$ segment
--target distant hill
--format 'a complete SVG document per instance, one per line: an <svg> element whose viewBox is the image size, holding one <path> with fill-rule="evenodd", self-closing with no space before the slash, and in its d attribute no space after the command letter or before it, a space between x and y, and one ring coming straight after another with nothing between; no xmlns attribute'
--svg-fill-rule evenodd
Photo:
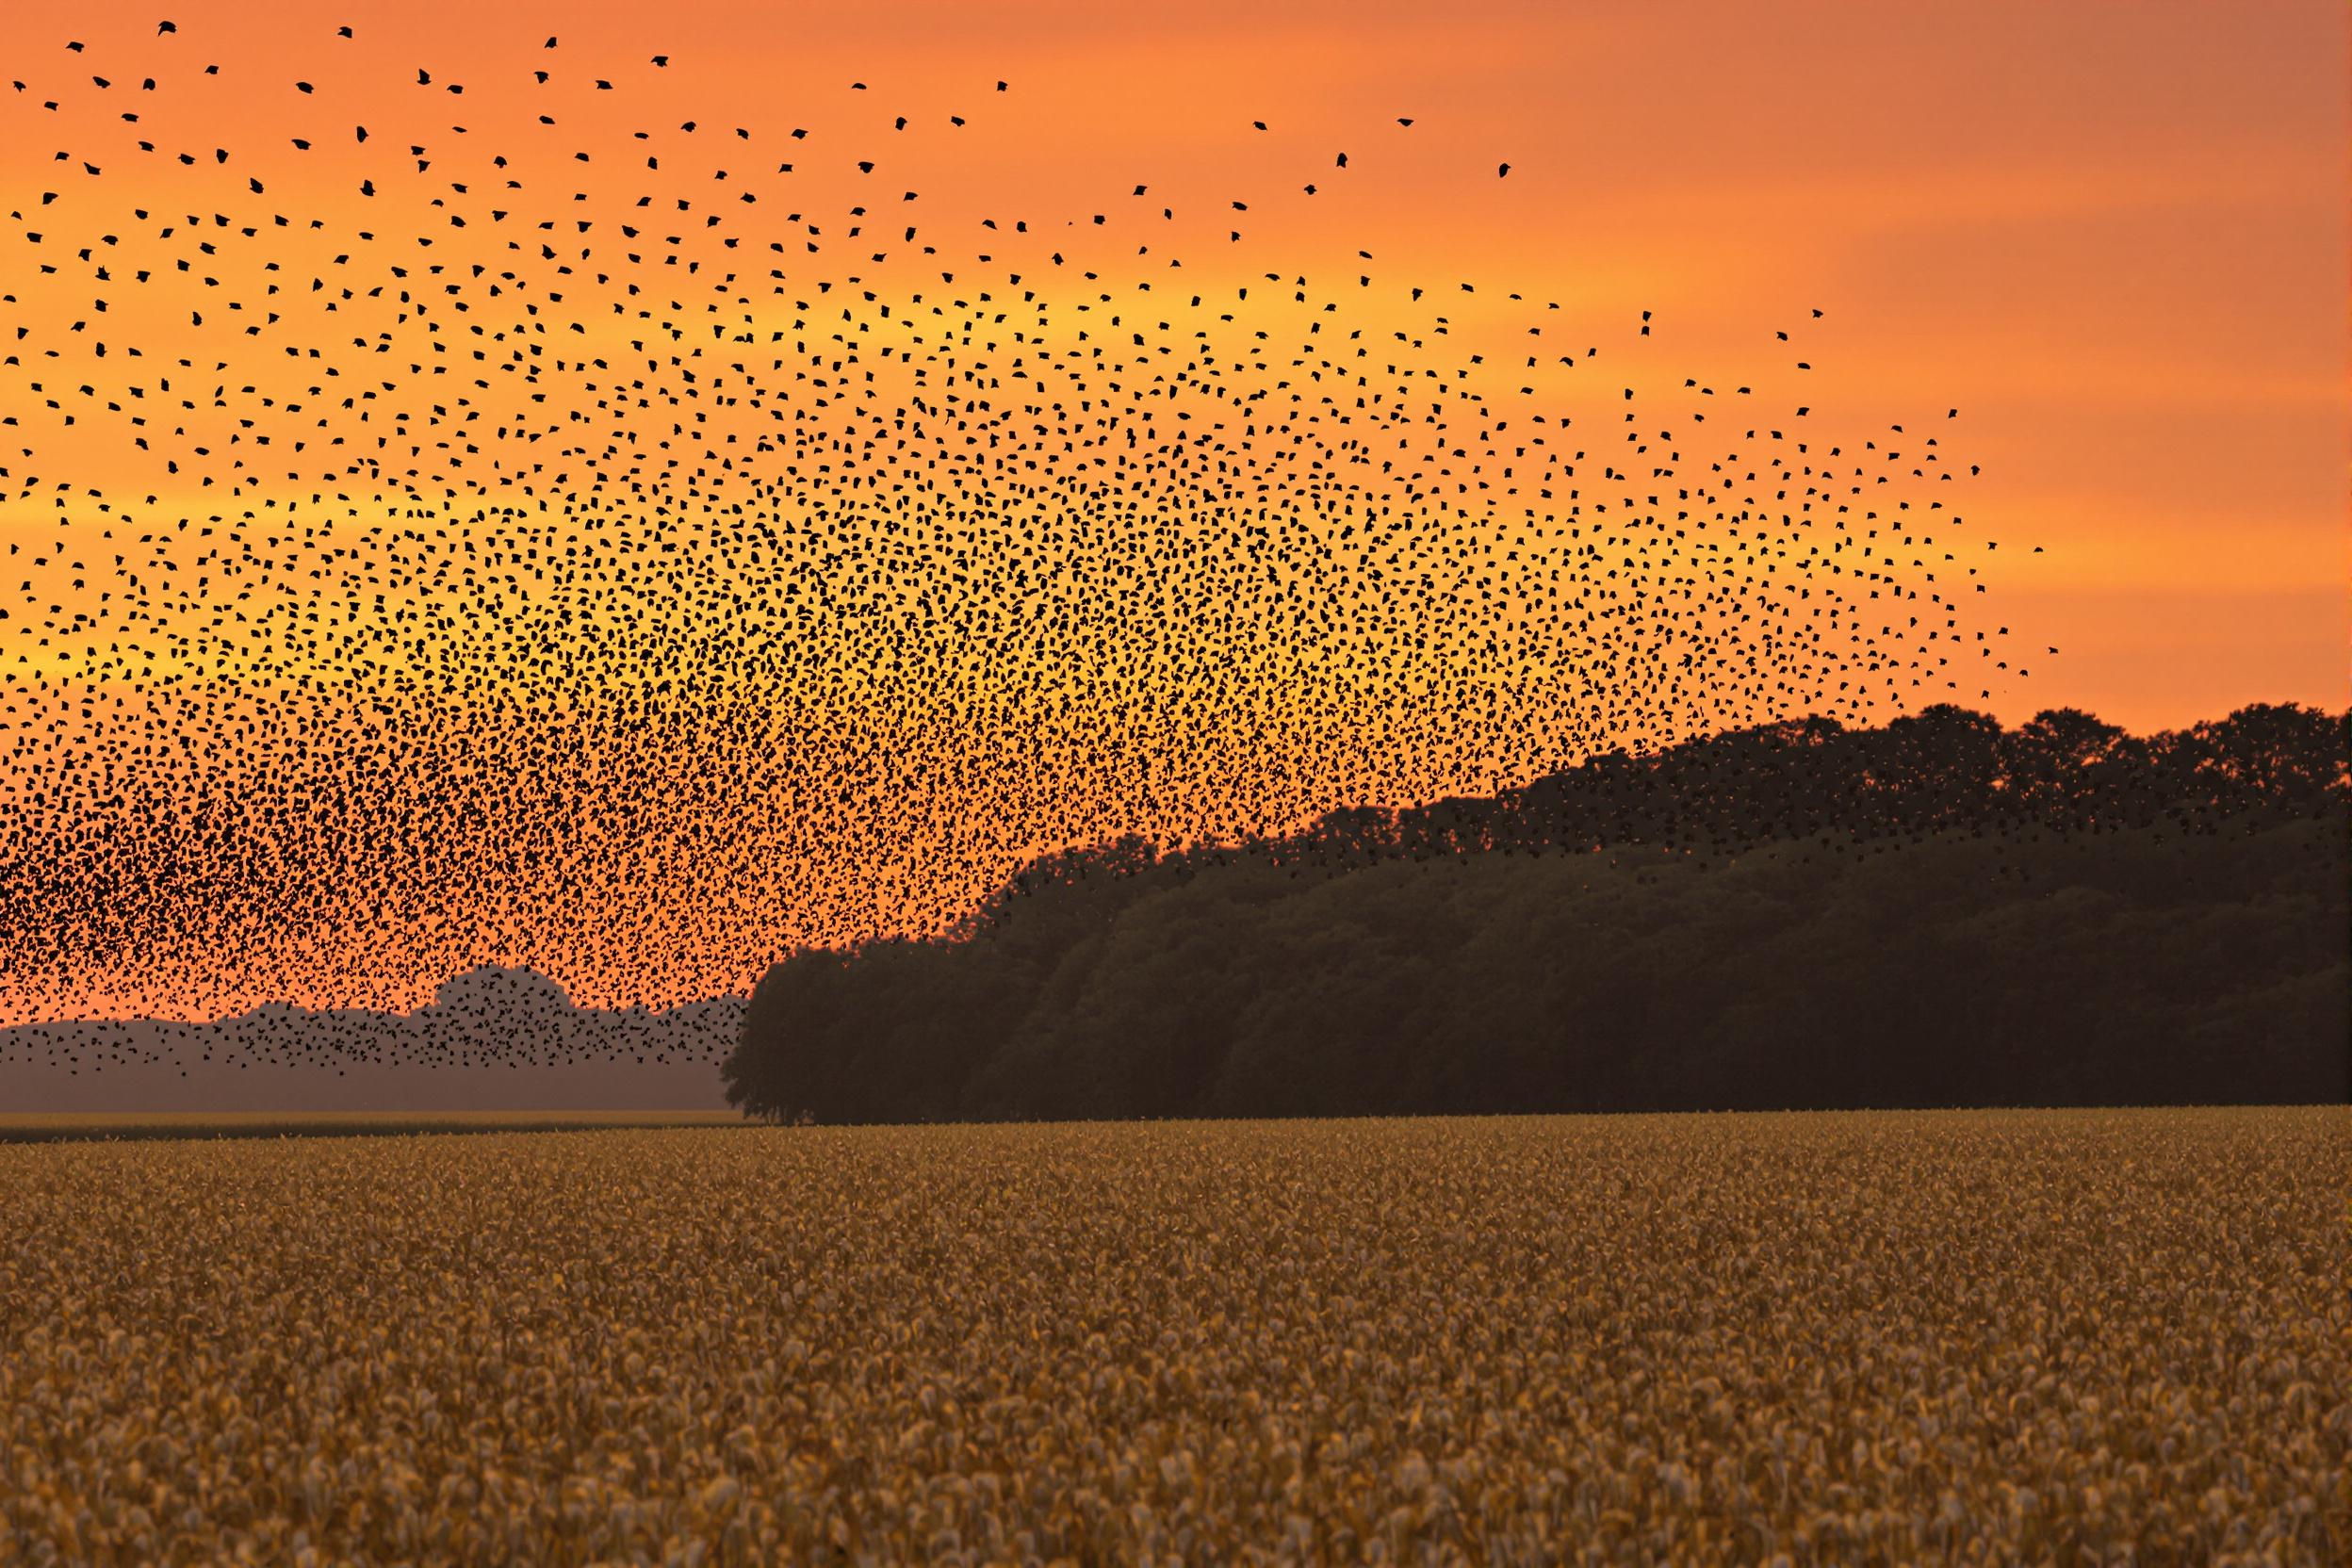
<svg viewBox="0 0 2352 1568"><path fill-rule="evenodd" d="M1335 812L1298 836L1164 854L1135 840L1038 861L947 938L793 955L761 980L725 1070L729 1101L759 1116L843 1121L1086 1117L2340 1101L2352 1094L2347 718L2294 707L2257 707L2185 730L2139 739L2075 711L2051 711L2015 730L1954 707L1860 731L1820 721L1740 731L1644 758L1602 757L1494 797Z"/></svg>
<svg viewBox="0 0 2352 1568"><path fill-rule="evenodd" d="M141 1020L43 1022L0 1030L0 1108L8 1111L611 1109L714 1108L722 1103L715 1064L739 1037L743 1003L735 997L703 1001L665 1011L576 1008L560 984L531 970L482 966L444 981L431 1002L408 1013L271 1004L207 1023Z"/></svg>

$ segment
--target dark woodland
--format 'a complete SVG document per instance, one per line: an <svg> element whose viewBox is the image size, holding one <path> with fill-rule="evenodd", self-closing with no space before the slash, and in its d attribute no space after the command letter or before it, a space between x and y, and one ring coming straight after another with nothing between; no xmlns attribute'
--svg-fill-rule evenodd
<svg viewBox="0 0 2352 1568"><path fill-rule="evenodd" d="M833 1122L1995 1105L2341 1102L2352 1094L2348 718L2294 706L2259 706L2182 731L2135 738L2076 710L2048 711L2017 729L1947 705L1869 730L1819 720L1746 729L1643 757L1603 755L1493 797L1333 812L1293 837L1163 852L1135 840L1037 862L945 937L792 955L758 985L725 1075L730 1102L760 1118Z"/></svg>

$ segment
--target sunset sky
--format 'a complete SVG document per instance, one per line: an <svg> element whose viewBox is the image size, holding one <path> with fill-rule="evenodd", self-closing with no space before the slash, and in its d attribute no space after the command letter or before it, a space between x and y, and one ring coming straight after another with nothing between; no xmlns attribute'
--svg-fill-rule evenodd
<svg viewBox="0 0 2352 1568"><path fill-rule="evenodd" d="M90 531L132 513L139 533L220 509L185 443L225 458L245 402L190 411L184 443L133 447L120 419L74 410L77 386L122 380L125 351L275 400L256 428L275 429L321 361L223 331L220 296L285 284L287 313L364 229L386 246L438 225L433 261L504 264L506 234L451 228L435 180L514 179L534 220L556 185L613 223L652 182L739 231L902 305L1021 271L1033 286L1232 294L1272 272L1339 299L1366 339L1446 328L1446 353L1516 354L1535 309L1601 368L1536 367L1526 397L1616 419L1601 385L1678 395L1687 377L1739 384L1835 440L1937 438L1944 462L1982 470L1951 489L1988 591L1971 624L2004 627L2021 663L1953 696L2011 721L2070 705L2140 730L2185 725L2256 700L2346 704L2346 11L2338 4L1281 5L345 5L17 0L1 15L0 212L0 538L18 547L0 588L0 792L97 857L112 775L59 760L102 756L155 800L304 774L321 812L376 786L335 760L356 678L328 651L308 670L257 660L234 694L203 685L244 656L233 629L197 653L193 624L134 618ZM163 934L110 938L88 921L0 1000L0 1018L213 1010L280 997L400 1004L466 961L534 962L588 999L678 1001L745 980L789 945L934 924L1022 852L1089 835L1291 819L1345 791L1486 790L1578 748L1543 739L1396 742L1414 761L1327 760L1348 739L1331 708L1286 708L1287 651L1258 667L1264 700L1224 707L1166 784L1120 793L1082 765L1135 717L1131 704L1058 735L1070 757L1006 786L1027 755L1009 734L934 712L863 710L856 755L910 758L830 793L796 773L743 822L601 823L580 808L619 732L548 712L520 673L522 715L405 714L426 749L579 721L564 769L512 779L482 810L577 814L578 875L468 860L463 899L293 899L264 959L222 955L254 906L174 872ZM303 215L268 244L224 245L210 295L132 212ZM140 752L106 705L161 703L147 736L271 709L266 755L221 742ZM758 722L703 716L718 759L770 757L790 693L743 690ZM687 646L682 629L570 629L564 690L604 692L599 638ZM302 501L318 484L286 482L285 437L245 473L245 497ZM342 338L403 330L390 303L358 299L332 321ZM178 534L144 559L184 596L203 552ZM630 773L653 814L718 785ZM114 278L154 262L155 284L100 290L74 250L96 243ZM1021 714L1084 670L990 671L1021 685ZM335 400L304 414L306 433L375 437ZM1262 289L1232 327L1286 325L1282 294ZM657 720L691 775L694 722ZM421 808L412 793L367 819L378 834ZM1435 736L1436 710L1397 714L1398 736ZM1282 760L1243 783L1216 756ZM286 751L297 710L313 749ZM628 942L669 950L631 968ZM979 841L974 815L1016 825Z"/></svg>

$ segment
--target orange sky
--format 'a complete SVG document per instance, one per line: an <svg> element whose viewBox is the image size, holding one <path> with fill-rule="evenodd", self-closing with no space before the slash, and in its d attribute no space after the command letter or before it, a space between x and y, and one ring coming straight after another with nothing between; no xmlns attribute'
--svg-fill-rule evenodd
<svg viewBox="0 0 2352 1568"><path fill-rule="evenodd" d="M1957 509L2002 545L1990 600L2033 671L1959 694L2010 720L2069 704L2140 729L2176 726L2261 699L2345 705L2345 15L2340 5L1567 5L1017 6L68 4L18 0L0 14L0 75L27 83L0 106L0 199L53 249L0 254L0 320L67 354L0 368L4 466L41 477L37 496L0 482L1 536L34 553L99 521L90 489L152 524L221 504L95 417L66 428L41 398L124 363L81 358L98 332L157 359L219 350L222 321L188 326L194 285L117 291L93 333L66 330L89 301L31 269L142 207L300 211L323 226L220 258L224 283L260 285L259 253L305 285L361 225L400 237L431 220L433 185L498 153L532 190L575 185L603 215L647 184L632 161L658 144L665 184L750 233L799 236L785 209L825 228L826 264L905 303L954 254L1042 274L1056 248L1124 301L1181 254L1184 290L1229 292L1272 271L1348 293L1362 322L1426 333L1442 288L1451 353L1516 351L1525 328L1508 292L1560 304L1561 332L1648 391L1717 377L1845 433L1934 427L1955 462L1981 466ZM706 988L790 944L938 911L919 831L844 811L826 841L857 849L866 886L846 899L841 862L760 871L756 836L724 852L740 917L597 906L517 873L518 917L434 935L318 908L268 965L198 988L210 1004L300 988L320 999L406 996L465 956L539 962L589 999ZM1209 808L1133 798L1035 815L1036 837L1296 814L1331 786L1256 778ZM102 972L53 978L0 1011L155 1009L195 993L172 964L125 955ZM106 564L64 564L15 574L148 661L148 683L194 679L193 654L100 601ZM959 812L994 810L982 760L1021 755L1000 738L964 743L918 813L952 838ZM1490 787L1529 756L1473 748L1455 773L1366 763L1338 775L1393 791ZM436 169L362 202L351 136L361 122L374 151L419 140ZM941 251L850 269L840 214L856 202L879 243L911 221ZM9 680L76 673L23 612L0 626ZM672 980L625 977L614 931L706 951ZM1308 723L1272 747L1273 700L1232 722L1310 774L1334 736ZM307 371L257 349L235 369L283 400ZM19 728L10 796L57 778ZM495 255L488 238L441 230L440 260ZM354 302L337 330L398 326L382 301ZM669 837L663 875L704 865L683 827ZM1556 368L1539 374L1537 401L1596 392ZM232 148L231 165L183 171L171 153ZM203 570L190 547L167 539L154 569ZM749 208L728 199L786 158ZM138 266L141 241L125 227L116 265Z"/></svg>

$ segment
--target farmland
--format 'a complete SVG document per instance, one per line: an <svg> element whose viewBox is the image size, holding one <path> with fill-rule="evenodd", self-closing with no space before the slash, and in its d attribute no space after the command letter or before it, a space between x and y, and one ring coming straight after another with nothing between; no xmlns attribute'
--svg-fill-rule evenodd
<svg viewBox="0 0 2352 1568"><path fill-rule="evenodd" d="M43 1143L0 1150L0 1560L2343 1560L2352 1549L2352 1328L2344 1269L2352 1111L2312 1108L762 1129L630 1128L464 1135Z"/></svg>

